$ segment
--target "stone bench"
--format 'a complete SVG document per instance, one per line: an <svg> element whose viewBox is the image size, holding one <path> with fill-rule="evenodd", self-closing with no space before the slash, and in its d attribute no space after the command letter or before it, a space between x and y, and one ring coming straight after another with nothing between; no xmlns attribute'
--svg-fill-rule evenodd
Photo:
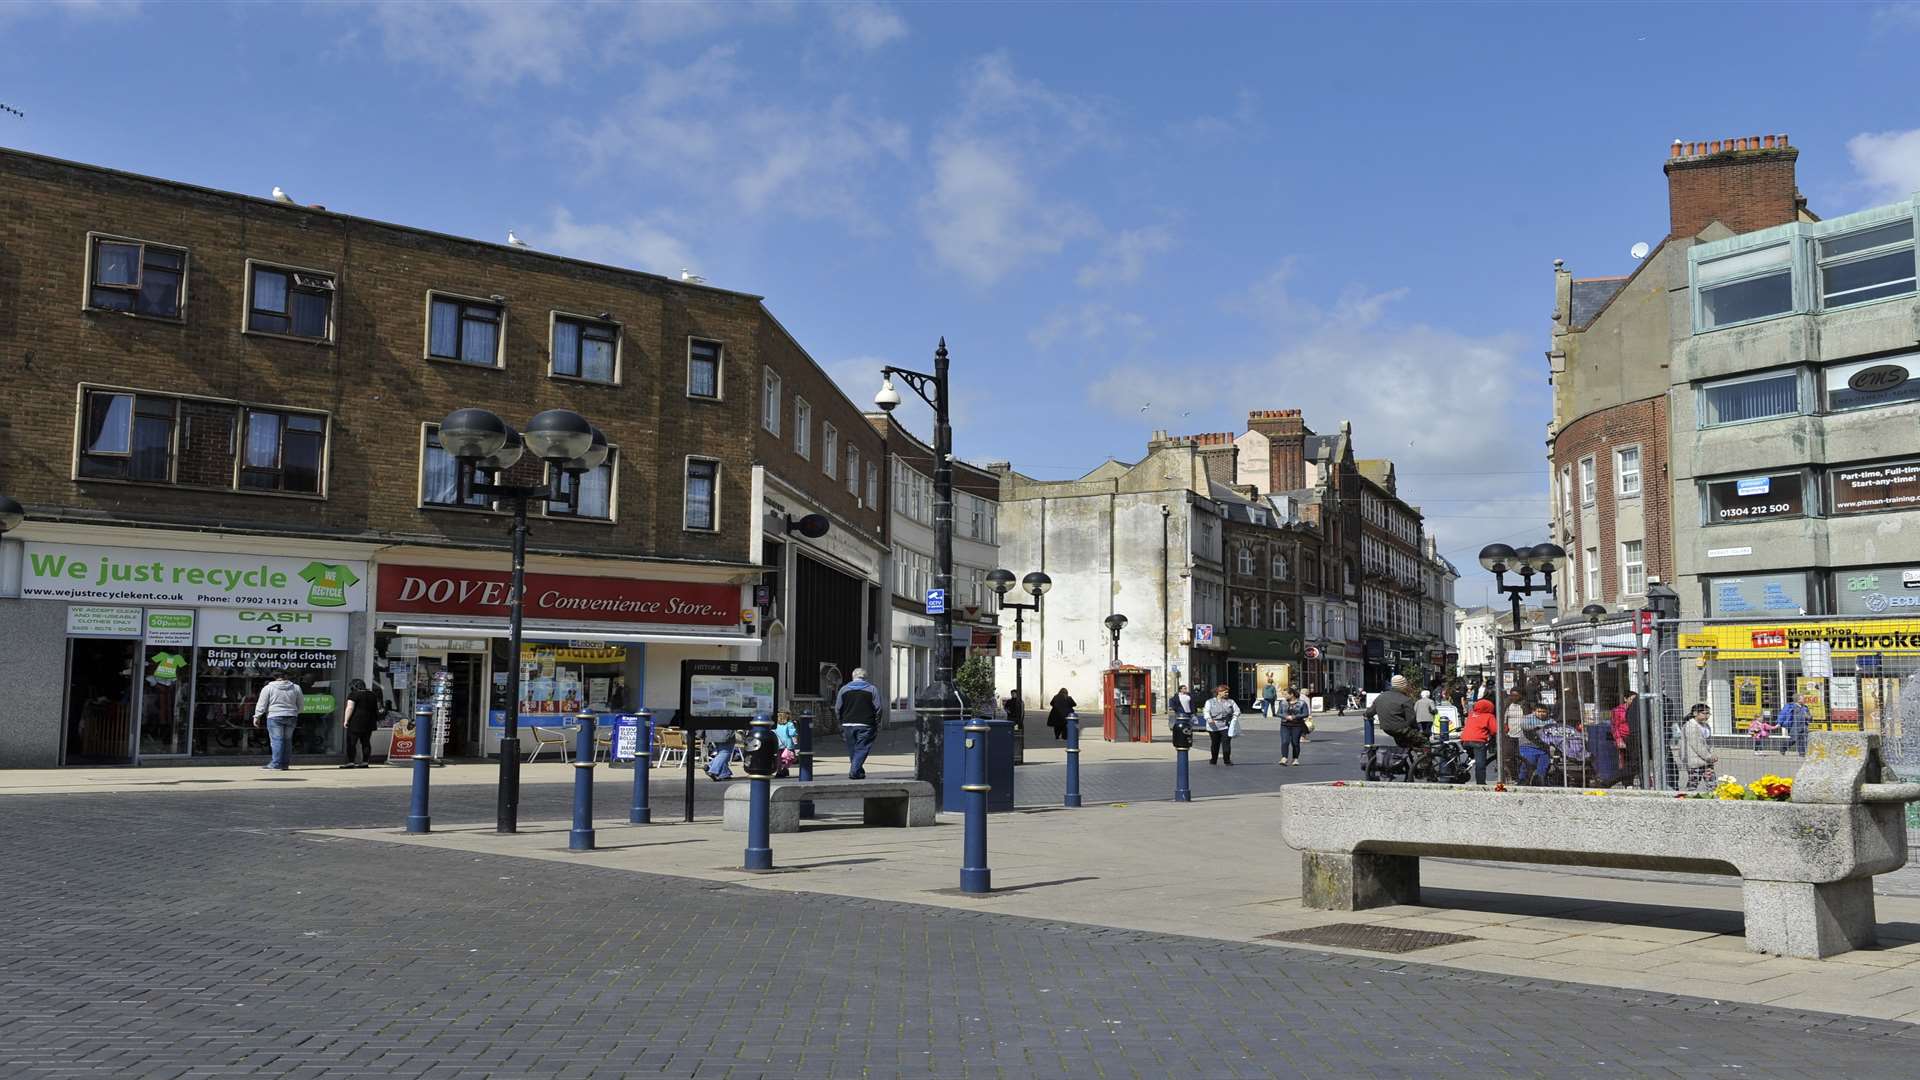
<svg viewBox="0 0 1920 1080"><path fill-rule="evenodd" d="M922 827L934 825L936 807L931 782L908 779L813 780L774 780L769 782L769 824L771 833L793 833L799 831L799 803L857 799L863 802L863 821L867 826ZM723 827L726 831L747 832L751 793L751 782L730 785L723 795Z"/></svg>
<svg viewBox="0 0 1920 1080"><path fill-rule="evenodd" d="M1596 796L1578 789L1524 788L1503 792L1481 787L1368 783L1287 785L1283 790L1283 839L1302 854L1303 906L1347 911L1418 902L1420 856L1734 875L1741 877L1747 942L1752 951L1811 958L1830 956L1873 943L1876 935L1872 875L1899 869L1909 858L1903 803L1920 800L1920 784L1883 784L1878 734L1815 733L1789 802L1682 799L1670 792L1612 791Z"/></svg>

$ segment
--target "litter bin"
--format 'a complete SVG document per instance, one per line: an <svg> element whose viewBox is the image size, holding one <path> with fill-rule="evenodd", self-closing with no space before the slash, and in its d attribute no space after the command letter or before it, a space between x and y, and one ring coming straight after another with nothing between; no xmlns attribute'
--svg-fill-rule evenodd
<svg viewBox="0 0 1920 1080"><path fill-rule="evenodd" d="M964 812L962 786L965 782L964 740L968 737L963 729L965 725L983 723L988 726L986 768L987 782L991 789L987 796L987 811L992 812L1011 811L1014 807L1013 724L1007 720L953 719L944 722L943 782L940 803L941 811Z"/></svg>

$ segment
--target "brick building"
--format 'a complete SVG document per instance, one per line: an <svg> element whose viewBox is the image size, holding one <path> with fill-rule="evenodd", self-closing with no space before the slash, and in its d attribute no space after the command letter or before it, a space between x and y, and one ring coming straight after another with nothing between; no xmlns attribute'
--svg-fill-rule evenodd
<svg viewBox="0 0 1920 1080"><path fill-rule="evenodd" d="M1691 334L1693 300L1688 278L1689 249L1700 243L1811 217L1793 178L1797 152L1782 135L1672 145L1663 166L1669 186L1670 232L1625 276L1578 279L1556 260L1552 341L1547 355L1553 388L1553 416L1547 432L1552 538L1569 552L1567 587L1561 593L1561 611L1572 612L1591 602L1616 607L1639 605L1651 580L1671 580L1676 573L1670 431L1677 420L1669 410L1670 360Z"/></svg>
<svg viewBox="0 0 1920 1080"><path fill-rule="evenodd" d="M754 295L6 150L0 160L0 350L19 360L0 458L0 488L27 505L28 521L0 551L0 607L7 625L0 678L12 705L0 731L0 764L25 765L261 754L248 704L270 668L289 667L310 692L295 751L332 754L348 679L367 679L403 710L442 686L451 697L447 753L497 753L505 667L521 663L527 719L584 707L676 709L679 660L697 657L783 659L784 697L816 691L819 662L878 665L884 632L878 435ZM434 427L448 410L487 407L516 425L543 408L573 408L598 424L612 448L605 464L580 478L578 507L536 508L530 542L527 649L515 659L504 648L507 512L479 497L461 502ZM786 529L810 513L830 524L817 540ZM545 467L526 457L507 479L539 483Z"/></svg>
<svg viewBox="0 0 1920 1080"><path fill-rule="evenodd" d="M1399 497L1393 462L1385 459L1360 459L1356 464L1360 473L1361 561L1360 606L1366 689L1384 690L1392 675L1431 666L1430 655L1438 641L1425 633L1424 599L1429 580L1421 513Z"/></svg>

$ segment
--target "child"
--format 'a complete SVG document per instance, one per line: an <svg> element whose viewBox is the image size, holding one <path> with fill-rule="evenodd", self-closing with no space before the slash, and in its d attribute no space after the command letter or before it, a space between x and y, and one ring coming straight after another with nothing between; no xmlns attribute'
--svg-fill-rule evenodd
<svg viewBox="0 0 1920 1080"><path fill-rule="evenodd" d="M1767 738L1780 728L1776 725L1770 723L1767 714L1763 713L1750 722L1749 733L1753 741L1753 749L1757 753L1764 749Z"/></svg>
<svg viewBox="0 0 1920 1080"><path fill-rule="evenodd" d="M776 777L787 777L791 768L797 761L797 730L791 711L782 709L777 712L774 732L779 744Z"/></svg>

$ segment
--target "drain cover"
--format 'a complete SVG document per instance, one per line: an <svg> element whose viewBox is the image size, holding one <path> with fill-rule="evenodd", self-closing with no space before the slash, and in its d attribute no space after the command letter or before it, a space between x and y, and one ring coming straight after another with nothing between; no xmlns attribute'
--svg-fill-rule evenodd
<svg viewBox="0 0 1920 1080"><path fill-rule="evenodd" d="M1471 936L1444 932L1416 930L1390 926L1353 923L1339 923L1262 935L1261 939L1390 953L1404 953L1429 948L1478 940Z"/></svg>

